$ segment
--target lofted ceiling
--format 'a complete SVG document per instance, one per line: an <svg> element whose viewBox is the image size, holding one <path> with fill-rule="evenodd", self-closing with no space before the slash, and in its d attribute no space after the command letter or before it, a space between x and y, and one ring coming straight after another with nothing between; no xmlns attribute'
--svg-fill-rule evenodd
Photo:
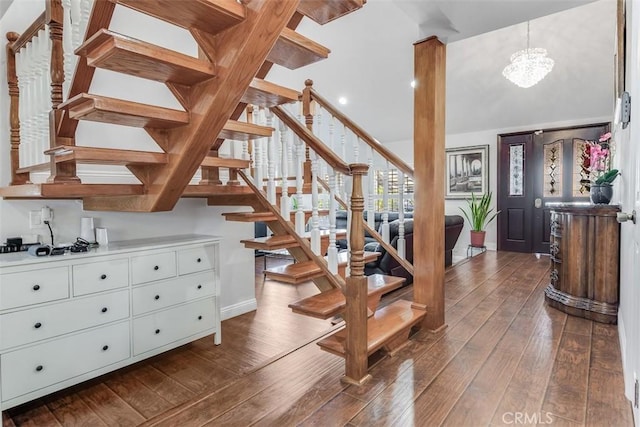
<svg viewBox="0 0 640 427"><path fill-rule="evenodd" d="M436 33L447 45L447 133L452 134L491 129L518 129L531 125L567 121L582 121L611 115L613 108L613 89L616 1L490 0L369 0L361 10L322 26L304 19L297 31L332 49L329 59L294 71L274 67L268 79L302 90L306 78L313 78L317 90L337 105L337 99L344 95L349 103L339 108L382 142L411 140L413 132L413 90L410 86L413 74L413 42ZM512 53L526 47L526 19L531 19L531 47L545 47L555 62L554 70L541 82L530 89L522 89L507 81L501 74Z"/></svg>

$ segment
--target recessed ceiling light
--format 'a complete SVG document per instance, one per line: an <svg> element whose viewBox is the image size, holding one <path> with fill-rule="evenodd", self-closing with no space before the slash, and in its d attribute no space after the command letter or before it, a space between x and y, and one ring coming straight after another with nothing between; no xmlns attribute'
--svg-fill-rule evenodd
<svg viewBox="0 0 640 427"><path fill-rule="evenodd" d="M417 84L416 85L416 80L412 80L410 84L412 88L415 88Z"/></svg>
<svg viewBox="0 0 640 427"><path fill-rule="evenodd" d="M344 105L345 105L349 102L348 101L346 97L340 97L338 100L339 104Z"/></svg>

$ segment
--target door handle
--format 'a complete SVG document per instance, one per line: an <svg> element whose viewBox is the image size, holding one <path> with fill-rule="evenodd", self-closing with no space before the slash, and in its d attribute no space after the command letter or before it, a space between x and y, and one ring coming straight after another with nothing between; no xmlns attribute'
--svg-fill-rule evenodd
<svg viewBox="0 0 640 427"><path fill-rule="evenodd" d="M534 207L538 209L542 207L542 202L541 198L536 198L534 202Z"/></svg>
<svg viewBox="0 0 640 427"><path fill-rule="evenodd" d="M636 212L634 209L631 214L622 212L618 212L616 216L617 222L621 223L625 222L629 220L633 222L635 225L636 221Z"/></svg>

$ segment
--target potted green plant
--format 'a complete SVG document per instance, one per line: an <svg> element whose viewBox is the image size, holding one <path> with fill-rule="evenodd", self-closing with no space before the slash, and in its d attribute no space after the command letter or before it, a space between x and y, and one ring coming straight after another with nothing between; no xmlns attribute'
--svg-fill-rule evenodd
<svg viewBox="0 0 640 427"><path fill-rule="evenodd" d="M492 196L492 192L487 192L478 199L473 192L471 195L471 199L467 199L468 207L468 213L465 209L460 208L466 218L469 222L471 227L470 238L472 247L483 247L485 239L485 227L501 212L499 211L492 213L493 209L490 207Z"/></svg>

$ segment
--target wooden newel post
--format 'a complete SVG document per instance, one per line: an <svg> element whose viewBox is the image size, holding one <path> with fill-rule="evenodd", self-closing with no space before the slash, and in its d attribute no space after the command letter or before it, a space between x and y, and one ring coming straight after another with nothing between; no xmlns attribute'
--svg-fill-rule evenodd
<svg viewBox="0 0 640 427"><path fill-rule="evenodd" d="M363 218L364 200L362 185L362 177L367 174L368 164L351 164L350 167L353 181L351 199L350 256L350 275L346 280L346 309L345 313L346 331L346 339L345 346L346 362L344 382L361 385L371 378L368 372L367 329L367 279L364 273L364 222Z"/></svg>
<svg viewBox="0 0 640 427"><path fill-rule="evenodd" d="M309 131L313 132L313 122L314 108L312 96L311 94L313 82L310 78L305 81L305 87L302 92L303 114L306 126ZM305 152L305 159L303 173L304 181L303 192L311 192L311 187L312 173L311 169L312 167L310 158L309 147L306 145Z"/></svg>
<svg viewBox="0 0 640 427"><path fill-rule="evenodd" d="M51 103L52 107L49 117L49 131L50 147L54 147L58 145L58 128L61 122L63 111L56 108L63 102L63 84L65 79L64 70L63 28L64 18L64 10L62 4L62 0L47 0L46 5L46 22L49 27L49 37L51 41L50 73L51 83ZM51 174L47 180L48 182L57 183L77 183L81 181L76 175L76 165L75 161L56 163L51 155L50 164ZM66 145L75 145L75 138L61 138L60 143Z"/></svg>
<svg viewBox="0 0 640 427"><path fill-rule="evenodd" d="M16 68L15 53L11 48L14 42L19 38L19 34L14 32L10 32L6 34L8 42L6 46L7 62L7 73L8 91L10 99L9 123L10 131L10 150L11 172L11 185L17 185L24 184L29 182L29 174L18 174L17 171L20 167L19 160L20 132L19 103L19 89Z"/></svg>

